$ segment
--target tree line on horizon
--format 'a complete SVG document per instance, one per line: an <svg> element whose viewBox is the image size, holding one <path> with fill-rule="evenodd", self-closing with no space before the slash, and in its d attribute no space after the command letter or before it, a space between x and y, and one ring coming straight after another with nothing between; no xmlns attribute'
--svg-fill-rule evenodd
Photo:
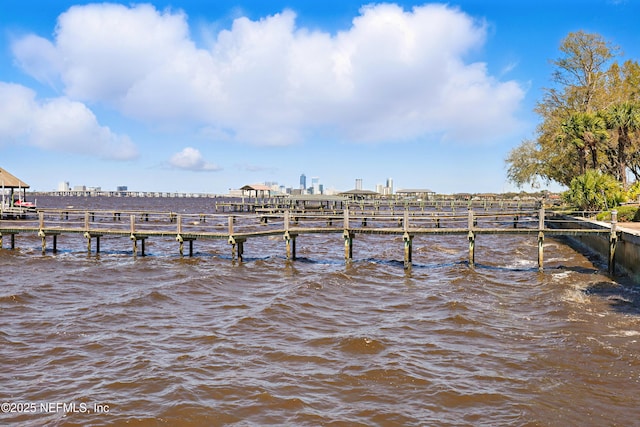
<svg viewBox="0 0 640 427"><path fill-rule="evenodd" d="M592 192L591 198L601 199L605 206L618 203L631 193L636 198L640 185L640 64L635 60L621 61L621 49L597 34L579 31L570 33L560 44L560 57L550 61L555 67L551 77L552 86L543 90L543 97L536 103L535 111L541 118L534 137L523 141L509 153L506 159L508 179L519 187L529 184L535 187L542 181L547 183L556 182L569 188L569 193ZM573 203L583 208L600 204L596 201L590 203ZM634 183L631 187L627 179L628 172L632 175ZM598 195L606 192L609 200Z"/></svg>

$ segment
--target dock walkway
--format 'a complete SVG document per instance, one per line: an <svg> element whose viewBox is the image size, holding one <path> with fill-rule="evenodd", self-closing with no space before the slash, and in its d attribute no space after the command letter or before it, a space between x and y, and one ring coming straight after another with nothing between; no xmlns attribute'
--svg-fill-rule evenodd
<svg viewBox="0 0 640 427"><path fill-rule="evenodd" d="M534 235L538 242L538 266L542 271L544 255L543 246L545 236L605 235L610 239L609 271L615 269L615 249L618 233L615 215L609 228L587 229L578 226L568 228L554 223L555 213L547 214L544 209L521 208L516 210L468 209L465 213L459 210L383 209L344 209L340 211L331 209L284 210L279 207L268 211L264 210L252 213L212 214L180 214L172 212L137 212L102 210L44 209L32 217L24 219L12 218L0 219L0 249L6 236L10 238L10 248L15 248L16 235L36 235L42 239L42 253L47 251L47 237L53 241L52 251L57 251L57 237L63 234L76 234L86 238L88 252L92 252L92 241L96 242L95 251L100 253L100 238L112 236L128 236L133 244L133 255L145 255L145 240L152 238L172 238L178 242L180 255L184 256L184 242L189 245L189 256L193 255L193 241L211 239L224 240L231 245L232 258L242 261L245 241L274 236L282 237L285 243L286 257L291 260L296 259L296 238L301 235L330 233L341 234L344 240L345 261L353 259L353 242L357 235L368 234L401 236L404 243L404 268L411 268L413 240L415 236L430 235L463 235L469 243L469 266L474 264L476 236L485 234L496 235ZM561 222L566 225L566 218Z"/></svg>

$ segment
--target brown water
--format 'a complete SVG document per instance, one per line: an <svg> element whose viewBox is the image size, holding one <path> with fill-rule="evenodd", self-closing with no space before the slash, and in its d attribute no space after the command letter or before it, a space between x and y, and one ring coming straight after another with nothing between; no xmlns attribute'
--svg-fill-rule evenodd
<svg viewBox="0 0 640 427"><path fill-rule="evenodd" d="M298 261L286 261L283 239L248 240L243 263L233 262L227 242L196 242L194 258L179 258L175 240L149 239L146 257L131 257L131 242L125 238L103 238L100 255L86 253L86 242L81 236L60 236L57 253L40 254L40 239L18 236L16 250L0 249L0 356L1 378L2 425L39 426L127 425L134 426L266 425L395 426L627 426L640 424L640 295L633 285L606 277L606 266L554 239L545 241L545 272L537 272L535 237L481 236L477 239L475 269L467 266L467 241L461 236L415 237L412 270L402 269L402 240L386 236L356 236L353 262L345 265L343 241L340 234L298 238ZM164 210L200 211L212 201L39 199L40 206L129 204L123 208L149 207Z"/></svg>

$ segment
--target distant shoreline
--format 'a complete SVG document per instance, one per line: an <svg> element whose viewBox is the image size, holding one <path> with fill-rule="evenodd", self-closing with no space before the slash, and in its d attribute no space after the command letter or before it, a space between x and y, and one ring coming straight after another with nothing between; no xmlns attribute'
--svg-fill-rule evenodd
<svg viewBox="0 0 640 427"><path fill-rule="evenodd" d="M289 198L305 198L319 200L332 199L338 197L334 195L303 195L277 194L266 196L262 196L234 194L201 193L191 192L164 192L142 191L118 191L71 190L67 191L36 191L28 193L32 197L46 196L49 197L105 197L128 198L206 198L213 199L226 198L266 199ZM538 200L542 198L548 198L556 193L544 193L465 193L443 194L434 194L424 199L437 200L506 200L521 199ZM399 194L385 195L379 194L367 198L388 200L412 198L408 196ZM341 196L345 199L349 199L349 197Z"/></svg>

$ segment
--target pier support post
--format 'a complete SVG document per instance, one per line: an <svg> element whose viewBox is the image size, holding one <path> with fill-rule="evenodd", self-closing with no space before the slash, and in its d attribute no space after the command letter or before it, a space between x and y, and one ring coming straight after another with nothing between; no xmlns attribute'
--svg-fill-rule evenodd
<svg viewBox="0 0 640 427"><path fill-rule="evenodd" d="M541 206L539 211L538 242L538 267L539 271L543 272L544 258L543 246L544 240L545 216L545 211L544 206Z"/></svg>
<svg viewBox="0 0 640 427"><path fill-rule="evenodd" d="M295 260L296 258L296 240L297 234L291 233L287 232L285 232L284 238L286 245L286 256L287 260Z"/></svg>
<svg viewBox="0 0 640 427"><path fill-rule="evenodd" d="M142 256L146 256L145 249L145 241L147 237L143 237L135 235L132 234L130 237L133 242L133 255L134 257L138 255L138 241L142 242L141 243L140 248L140 255Z"/></svg>
<svg viewBox="0 0 640 427"><path fill-rule="evenodd" d="M134 256L138 254L138 239L140 242L140 255L142 256L146 256L145 249L145 241L148 239L145 237L138 237L133 239L133 254Z"/></svg>
<svg viewBox="0 0 640 427"><path fill-rule="evenodd" d="M183 257L184 255L184 240L180 234L178 234L176 238L176 239L179 243L179 251L180 257Z"/></svg>
<svg viewBox="0 0 640 427"><path fill-rule="evenodd" d="M409 211L405 209L403 216L402 223L404 234L403 233L404 251L404 269L410 269L412 264L412 245L413 235L408 234L409 224Z"/></svg>
<svg viewBox="0 0 640 427"><path fill-rule="evenodd" d="M244 242L247 240L243 238L237 238L230 236L228 241L232 246L232 260L237 260L241 263L243 259L244 247Z"/></svg>
<svg viewBox="0 0 640 427"><path fill-rule="evenodd" d="M91 254L91 240L94 236L96 239L96 254L100 253L100 240L101 234L93 234L88 231L84 233L84 236L87 240L87 252Z"/></svg>
<svg viewBox="0 0 640 427"><path fill-rule="evenodd" d="M42 241L42 254L46 254L46 239L47 235L44 231L40 230L38 234L41 237ZM57 251L57 239L58 233L49 233L52 237L52 252L56 253Z"/></svg>
<svg viewBox="0 0 640 427"><path fill-rule="evenodd" d="M343 234L345 250L345 261L351 261L353 257L353 240L354 234L349 231L350 225L349 209L347 206L344 210L344 219Z"/></svg>
<svg viewBox="0 0 640 427"><path fill-rule="evenodd" d="M44 226L44 211L43 213L42 211L38 213L39 217L39 227L38 236L41 237L42 241L42 254L46 254L46 235L43 230Z"/></svg>
<svg viewBox="0 0 640 427"><path fill-rule="evenodd" d="M354 234L350 232L348 231L350 230L344 230L343 235L344 239L345 251L345 260L349 262L352 260L353 256L353 240Z"/></svg>
<svg viewBox="0 0 640 427"><path fill-rule="evenodd" d="M139 236L135 234L136 230L136 216L132 214L130 217L130 229L131 235L130 237L133 242L133 255L136 256L138 251L138 241L141 240L141 256L145 256L145 243L146 237Z"/></svg>
<svg viewBox="0 0 640 427"><path fill-rule="evenodd" d="M296 260L296 241L297 233L289 233L290 212L287 208L284 213L283 223L285 232L283 237L286 243L286 256L287 260Z"/></svg>
<svg viewBox="0 0 640 427"><path fill-rule="evenodd" d="M178 214L172 219L177 223L177 234L176 239L179 243L179 253L182 258L184 255L184 242L187 241L189 242L189 257L193 257L193 241L196 239L192 237L184 238L182 235L182 215Z"/></svg>
<svg viewBox="0 0 640 427"><path fill-rule="evenodd" d="M349 211L348 207L346 208L345 208L343 213L344 217L344 223L343 228L345 231L349 230L350 226Z"/></svg>
<svg viewBox="0 0 640 427"><path fill-rule="evenodd" d="M468 227L469 231L468 233L469 247L469 266L473 267L475 263L475 232L473 231L474 227L474 215L473 210L469 209Z"/></svg>
<svg viewBox="0 0 640 427"><path fill-rule="evenodd" d="M193 257L193 242L196 238L185 238L181 235L179 233L176 237L176 241L180 242L179 243L179 253L182 258L184 255L184 243L186 240L189 244L189 257Z"/></svg>
<svg viewBox="0 0 640 427"><path fill-rule="evenodd" d="M617 243L617 210L612 210L611 215L611 229L609 246L608 263L608 273L612 276L615 272L615 255Z"/></svg>
<svg viewBox="0 0 640 427"><path fill-rule="evenodd" d="M244 245L245 239L236 239L237 249L237 258L239 262L242 262L243 258L244 249Z"/></svg>
<svg viewBox="0 0 640 427"><path fill-rule="evenodd" d="M406 269L410 269L412 265L412 244L413 236L405 232L404 237L403 235L404 247L404 268Z"/></svg>
<svg viewBox="0 0 640 427"><path fill-rule="evenodd" d="M539 231L538 236L538 268L541 273L545 267L543 267L544 263L544 256L543 249L544 237L544 233L541 231Z"/></svg>

